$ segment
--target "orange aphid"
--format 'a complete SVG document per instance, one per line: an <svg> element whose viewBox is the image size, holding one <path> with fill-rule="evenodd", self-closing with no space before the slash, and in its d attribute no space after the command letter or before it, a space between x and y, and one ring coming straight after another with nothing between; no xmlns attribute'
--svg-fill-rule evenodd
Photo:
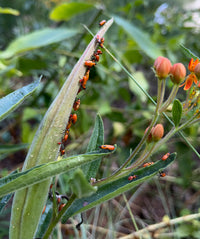
<svg viewBox="0 0 200 239"><path fill-rule="evenodd" d="M102 20L99 24L99 26L103 26L106 22L106 20Z"/></svg>
<svg viewBox="0 0 200 239"><path fill-rule="evenodd" d="M163 161L165 161L170 155L169 151L168 153L165 154L162 158Z"/></svg>
<svg viewBox="0 0 200 239"><path fill-rule="evenodd" d="M79 109L80 105L80 99L76 99L73 105L74 112L75 111L77 111Z"/></svg>
<svg viewBox="0 0 200 239"><path fill-rule="evenodd" d="M155 163L153 162L148 162L144 164L143 163L143 167L146 167L151 165Z"/></svg>
<svg viewBox="0 0 200 239"><path fill-rule="evenodd" d="M73 114L71 120L72 118L72 123L75 124L77 120L77 114Z"/></svg>
<svg viewBox="0 0 200 239"><path fill-rule="evenodd" d="M136 179L137 176L135 175L131 176L129 176L128 179L129 181L133 181L131 180Z"/></svg>
<svg viewBox="0 0 200 239"><path fill-rule="evenodd" d="M99 147L99 148L104 149L110 150L111 151L115 149L115 146L111 145L102 145L100 146Z"/></svg>
<svg viewBox="0 0 200 239"><path fill-rule="evenodd" d="M45 205L42 211L42 213L43 215L46 209L46 205Z"/></svg>
<svg viewBox="0 0 200 239"><path fill-rule="evenodd" d="M88 67L91 67L95 65L96 63L92 61L85 61L84 65Z"/></svg>
<svg viewBox="0 0 200 239"><path fill-rule="evenodd" d="M58 210L61 211L66 204L62 203L62 205L61 203Z"/></svg>
<svg viewBox="0 0 200 239"><path fill-rule="evenodd" d="M159 172L159 176L161 177L165 177L166 175L166 173L162 171L163 172Z"/></svg>

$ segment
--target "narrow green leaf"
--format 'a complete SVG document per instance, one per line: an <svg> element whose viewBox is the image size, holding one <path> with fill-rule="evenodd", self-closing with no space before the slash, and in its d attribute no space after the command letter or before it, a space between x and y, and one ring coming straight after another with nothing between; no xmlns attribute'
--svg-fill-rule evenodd
<svg viewBox="0 0 200 239"><path fill-rule="evenodd" d="M32 50L41 47L46 46L53 43L56 43L65 39L72 37L77 34L77 30L73 29L60 28L56 29L50 28L44 28L46 29L39 30L20 37L16 39L12 42L10 44L6 49L5 51L1 52L0 53L0 58L10 58L17 54Z"/></svg>
<svg viewBox="0 0 200 239"><path fill-rule="evenodd" d="M4 97L0 99L0 120L2 120L5 118L21 104L29 95L35 91L39 84L41 79L41 77L36 81L15 91Z"/></svg>
<svg viewBox="0 0 200 239"><path fill-rule="evenodd" d="M175 99L173 103L172 112L172 118L174 123L176 127L179 125L181 119L182 113L182 106L181 102L177 99Z"/></svg>
<svg viewBox="0 0 200 239"><path fill-rule="evenodd" d="M90 162L114 152L115 150L107 152L100 150L98 151L97 151L86 154L75 156L68 157L68 158L40 165L34 167L25 171L23 171L19 173L11 174L6 177L0 179L0 197L2 197L7 194L16 191L20 189L30 187L28 186L33 185L46 180L52 177L65 172L65 173L77 168L86 163Z"/></svg>
<svg viewBox="0 0 200 239"><path fill-rule="evenodd" d="M69 183L73 193L77 196L77 198L87 197L92 195L93 194L97 191L97 187L93 187L88 181L84 175L82 170L79 167L73 174L72 178L69 181Z"/></svg>
<svg viewBox="0 0 200 239"><path fill-rule="evenodd" d="M20 13L18 10L10 8L4 8L0 7L0 14L9 14L17 16L21 14Z"/></svg>
<svg viewBox="0 0 200 239"><path fill-rule="evenodd" d="M86 152L91 152L98 149L100 145L104 144L104 129L103 122L100 115L97 115L96 117L95 124L92 135L91 135L89 143ZM82 168L83 171L86 176L87 179L90 180L90 178L95 178L98 171L99 167L100 166L102 157L101 157L96 160L90 163L84 165Z"/></svg>
<svg viewBox="0 0 200 239"><path fill-rule="evenodd" d="M65 223L68 218L72 216L87 210L96 206L97 205L115 197L131 189L141 183L151 178L157 174L158 174L160 170L162 170L172 163L176 157L176 153L172 153L167 160L163 161L164 160L160 160L148 167L142 168L138 170L133 172L130 174L123 177L119 178L114 181L107 183L103 185L99 186L97 192L89 197L85 197L80 199L76 199L69 208L64 215L62 219L62 223ZM129 181L128 178L131 175L136 175L136 179Z"/></svg>
<svg viewBox="0 0 200 239"><path fill-rule="evenodd" d="M162 55L162 52L156 44L151 40L149 35L148 34L132 24L126 20L122 18L115 15L113 16L115 21L115 22L123 28L134 40L143 52L153 59L157 58L158 56Z"/></svg>
<svg viewBox="0 0 200 239"><path fill-rule="evenodd" d="M63 3L57 6L51 11L49 16L51 20L58 21L66 21L70 20L70 19L78 14L83 13L89 10L94 7L92 4L81 2L73 2L69 3Z"/></svg>
<svg viewBox="0 0 200 239"><path fill-rule="evenodd" d="M20 150L26 149L28 146L28 144L14 144L10 145L0 145L0 156L1 154L10 153L8 154L19 151Z"/></svg>
<svg viewBox="0 0 200 239"><path fill-rule="evenodd" d="M187 57L196 59L200 59L197 55L196 55L188 48L187 48L182 44L179 45L182 51Z"/></svg>

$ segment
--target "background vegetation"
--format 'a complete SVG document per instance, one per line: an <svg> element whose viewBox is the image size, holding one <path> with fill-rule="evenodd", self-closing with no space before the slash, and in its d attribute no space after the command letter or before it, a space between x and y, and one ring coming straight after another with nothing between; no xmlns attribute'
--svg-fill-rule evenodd
<svg viewBox="0 0 200 239"><path fill-rule="evenodd" d="M34 50L22 45L25 50L13 50L10 58L2 57L0 61L0 96L2 97L15 90L31 82L43 74L42 82L36 92L24 102L20 108L0 123L0 173L2 177L22 165L28 149L40 122L49 106L57 94L63 83L92 37L82 25L86 25L94 33L97 33L99 20L114 18L115 22L106 34L105 39L105 45L136 78L141 86L148 91L152 97L156 96L156 84L155 77L151 69L158 52L167 57L174 63L181 62L187 66L190 58L185 55L179 44L182 44L199 56L199 27L193 18L195 11L187 8L184 1L137 0L133 1L83 1L87 6L74 9L68 14L56 13L56 7L67 1L51 0L32 1L19 0L21 1L1 1L1 7L16 9L20 14L0 14L0 50L5 50L12 41L26 34L49 27L55 29L61 27L78 30L76 34L69 39L61 34L60 38L49 45L47 34ZM184 215L197 213L200 205L199 159L186 143L177 135L152 156L152 161L154 161L166 152L176 151L178 155L177 159L167 172L168 176L162 180L156 178L121 196L91 210L84 215L87 231L89 228L93 238L114 238L128 234L137 229L136 224L140 229L147 225L161 222L163 217L176 218ZM107 176L121 164L138 143L150 121L154 108L149 100L128 77L120 67L109 55L104 52L99 63L91 72L86 91L81 92L81 105L76 126L71 129L69 143L66 148L67 156L85 152L92 130L97 111L103 117L105 132L105 143L118 145L117 153L110 156L110 160L104 163L99 173L99 177ZM199 227L199 221L194 220L187 224L183 223L162 231L159 237L152 234L152 238L200 238ZM8 238L8 230L10 211L10 204L0 216L0 238ZM184 133L192 145L199 151L199 128L197 124L187 129ZM77 231L72 229L76 223L75 219L62 226L63 234L68 238L78 237ZM64 194L70 190L65 183L66 174L59 178L60 191ZM180 90L179 99L185 99L185 92ZM170 125L165 124L166 131L170 129ZM168 82L169 93L172 85ZM54 238L60 238L59 234Z"/></svg>

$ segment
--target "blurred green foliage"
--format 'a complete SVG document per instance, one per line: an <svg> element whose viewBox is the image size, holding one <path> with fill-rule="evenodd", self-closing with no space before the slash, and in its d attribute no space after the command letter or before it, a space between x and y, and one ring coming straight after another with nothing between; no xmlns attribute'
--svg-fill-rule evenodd
<svg viewBox="0 0 200 239"><path fill-rule="evenodd" d="M11 8L18 11L20 15L15 14L11 11L7 14L0 12L0 57L11 42L27 34L49 28L53 31L57 29L72 29L76 32L70 39L61 34L60 39L50 42L41 39L37 48L23 51L0 59L0 98L21 87L30 83L39 76L43 74L43 80L36 92L25 101L23 105L6 119L0 123L0 140L1 148L5 148L4 153L0 154L2 165L0 169L6 168L11 169L23 161L27 151L18 151L13 157L13 151L6 150L8 145L23 145L32 141L35 132L44 114L57 94L63 83L92 37L82 25L87 25L92 32L96 33L100 20L118 16L115 22L105 37L105 45L139 81L152 97L156 97L156 81L151 68L158 51L175 63L177 61L187 65L190 59L186 57L178 44L182 44L190 49L198 56L199 52L199 32L192 17L194 11L184 7L187 1L136 0L132 1L125 0L121 1L110 0L106 1L94 1L90 0L84 1L85 6L82 10L78 9L65 18L54 20L53 14L60 5L66 6L66 1L60 0L21 0L19 1L1 1L1 8ZM67 146L67 154L82 153L86 148L97 111L103 117L105 128L105 142L111 144L118 143L118 158L115 163L120 164L137 144L142 136L155 110L151 103L108 54L104 51L99 63L91 72L86 91L80 92L81 107L78 113L78 121L76 125L70 132L69 146ZM192 176L194 171L199 165L195 156L185 144L180 142L179 136L175 136L168 144L161 148L166 151L177 151L179 160L175 174L179 175L182 180L181 185L187 188L191 186L193 180ZM184 132L194 147L199 148L199 137L198 126L194 125ZM180 90L180 100L184 100L186 93ZM101 174L105 176L109 173L108 169L102 170ZM145 40L149 42L148 50L144 48ZM166 123L165 132L169 130L171 126ZM172 85L168 81L168 94ZM78 6L78 2L74 1L74 5ZM61 186L64 191L61 177ZM161 152L157 152L159 157Z"/></svg>

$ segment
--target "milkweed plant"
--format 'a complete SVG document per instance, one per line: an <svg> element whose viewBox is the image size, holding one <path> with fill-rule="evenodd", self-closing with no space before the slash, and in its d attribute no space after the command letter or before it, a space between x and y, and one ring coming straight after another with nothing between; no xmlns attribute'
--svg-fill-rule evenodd
<svg viewBox="0 0 200 239"><path fill-rule="evenodd" d="M154 162L148 162L149 158L158 151L161 146L177 133L184 137L182 130L200 121L199 105L200 101L199 89L200 85L200 64L199 59L191 59L188 68L189 72L187 76L185 66L181 63L172 64L168 58L161 56L157 57L152 67L157 83L157 99L154 114L151 121L144 131L143 136L138 144L131 152L128 158L124 160L118 169L105 178L96 178L99 167L103 158L107 159L112 152L117 156L117 145L104 144L104 128L101 116L97 114L92 134L86 151L82 154L66 157L65 150L67 140L70 133L70 128L75 126L76 121L78 120L76 112L82 106L78 97L79 91L86 90L86 84L89 79L90 69L97 64L102 53L109 52L105 47L103 36L112 24L112 19L103 23L99 31L93 38L70 74L56 98L49 108L41 123L30 148L21 171L15 171L9 175L0 179L0 196L6 204L14 193L10 226L10 239L49 238L60 219L64 223L69 218L81 213L118 195L157 175L164 177L166 174L164 169L170 165L176 157L176 152L168 152ZM71 190L71 195L60 195L56 185L58 175L63 173L69 174L68 184ZM183 87L186 97L182 103L176 98L178 90ZM166 81L172 81L173 86L169 95L165 95ZM10 97L1 99L1 103L7 104L13 96L11 92ZM32 93L38 85L39 81L31 86L28 93ZM19 105L15 102L10 107L8 113ZM171 124L171 129L167 133L165 127L166 123ZM165 117L166 121L161 120L161 115ZM76 228L81 229L81 223ZM130 76L134 81L134 76ZM166 114L167 110L171 114Z"/></svg>

